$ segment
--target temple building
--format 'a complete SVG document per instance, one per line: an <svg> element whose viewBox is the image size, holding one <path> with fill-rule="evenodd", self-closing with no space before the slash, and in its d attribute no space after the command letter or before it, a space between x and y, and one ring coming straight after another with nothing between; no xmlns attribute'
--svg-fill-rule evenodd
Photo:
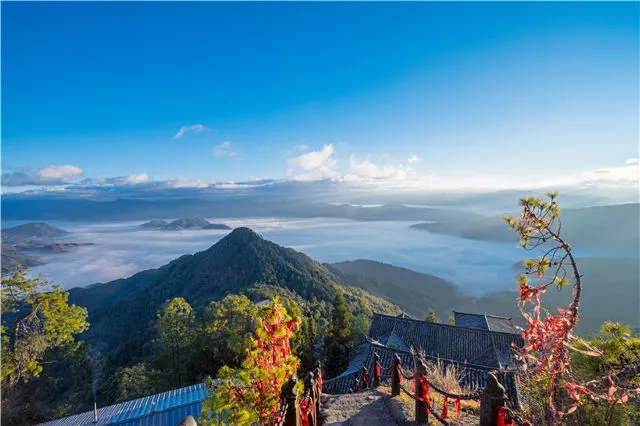
<svg viewBox="0 0 640 426"><path fill-rule="evenodd" d="M489 315L454 312L455 325L430 322L411 318L404 314L397 316L374 313L368 335L364 337L347 369L340 375L323 383L323 392L334 394L347 393L352 392L355 379L359 377L362 367L366 367L369 371L373 371L374 361L374 353L378 355L383 368L392 366L394 355L398 354L406 370L414 370L414 353L424 351L427 360L447 365L455 365L461 374L463 386L484 387L487 373L494 371L506 389L510 398L517 398L516 367L515 351L512 343L522 348L523 338L508 318Z"/></svg>

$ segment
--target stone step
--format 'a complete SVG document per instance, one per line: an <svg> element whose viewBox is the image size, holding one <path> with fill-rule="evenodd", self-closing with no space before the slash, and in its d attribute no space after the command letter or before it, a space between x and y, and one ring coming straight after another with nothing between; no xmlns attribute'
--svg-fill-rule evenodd
<svg viewBox="0 0 640 426"><path fill-rule="evenodd" d="M385 395L375 390L369 390L358 393L339 395L323 395L322 403L321 416L324 420L324 425L341 426L378 426L397 425L394 420L385 403Z"/></svg>

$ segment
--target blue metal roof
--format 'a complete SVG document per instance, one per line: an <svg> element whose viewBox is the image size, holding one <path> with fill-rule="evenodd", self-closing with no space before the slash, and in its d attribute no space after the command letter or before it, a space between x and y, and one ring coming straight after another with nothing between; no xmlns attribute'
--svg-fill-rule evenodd
<svg viewBox="0 0 640 426"><path fill-rule="evenodd" d="M191 414L195 419L199 416L202 406L202 402L208 394L205 384L198 384L113 405L98 409L98 422L94 424L94 412L90 411L40 424L44 426L88 426L115 425L138 426L173 425L178 425L181 420Z"/></svg>

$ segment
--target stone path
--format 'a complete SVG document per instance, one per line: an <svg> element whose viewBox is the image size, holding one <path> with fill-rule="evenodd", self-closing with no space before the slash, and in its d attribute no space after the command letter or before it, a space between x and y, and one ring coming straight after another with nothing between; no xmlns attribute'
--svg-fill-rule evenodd
<svg viewBox="0 0 640 426"><path fill-rule="evenodd" d="M388 409L384 399L386 395L375 390L369 390L358 393L338 395L322 395L322 401L321 418L324 417L324 425L341 426L378 426L397 425Z"/></svg>

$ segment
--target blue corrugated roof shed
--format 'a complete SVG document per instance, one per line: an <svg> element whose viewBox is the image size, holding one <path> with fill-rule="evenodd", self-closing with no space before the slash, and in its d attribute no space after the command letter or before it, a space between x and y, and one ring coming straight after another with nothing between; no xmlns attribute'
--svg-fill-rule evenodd
<svg viewBox="0 0 640 426"><path fill-rule="evenodd" d="M94 424L94 411L89 411L44 423L41 426L72 426L115 425L138 426L173 425L178 425L186 416L191 415L196 418L199 416L202 406L202 402L208 394L205 384L198 384L117 404L98 409L98 422Z"/></svg>

